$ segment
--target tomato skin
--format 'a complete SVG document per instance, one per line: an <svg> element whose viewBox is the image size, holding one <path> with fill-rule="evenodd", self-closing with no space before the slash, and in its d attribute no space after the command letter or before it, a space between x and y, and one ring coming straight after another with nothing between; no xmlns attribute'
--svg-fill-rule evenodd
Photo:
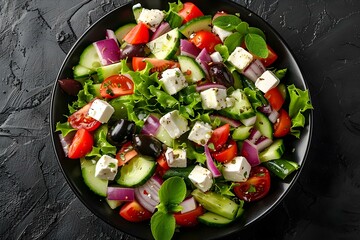
<svg viewBox="0 0 360 240"><path fill-rule="evenodd" d="M125 204L121 207L119 214L126 220L132 222L139 222L147 220L151 218L152 214L152 213L143 207L136 201L132 201Z"/></svg>
<svg viewBox="0 0 360 240"><path fill-rule="evenodd" d="M98 121L88 115L88 110L90 109L92 102L89 103L68 117L68 121L71 126L76 129L85 129L89 131L93 131L97 129L101 124L102 123Z"/></svg>
<svg viewBox="0 0 360 240"><path fill-rule="evenodd" d="M284 109L280 109L279 113L279 117L275 123L274 126L274 132L273 136L278 138L286 136L290 131L291 127L291 119L289 115Z"/></svg>
<svg viewBox="0 0 360 240"><path fill-rule="evenodd" d="M229 143L224 148L219 150L219 151L212 153L213 158L219 162L225 163L230 161L236 157L237 155L237 145L235 141L231 139Z"/></svg>
<svg viewBox="0 0 360 240"><path fill-rule="evenodd" d="M183 19L182 25L183 24L193 19L204 15L200 9L194 4L190 2L185 2L183 5L183 9L181 9L178 13Z"/></svg>
<svg viewBox="0 0 360 240"><path fill-rule="evenodd" d="M278 87L276 87L271 89L264 94L264 96L269 102L269 103L274 110L279 111L284 103L285 101L285 100L282 95Z"/></svg>
<svg viewBox="0 0 360 240"><path fill-rule="evenodd" d="M158 157L156 161L157 161L158 165L156 171L156 173L160 175L161 176L163 176L167 170L171 169L170 168L168 164L165 156L164 153L162 154Z"/></svg>
<svg viewBox="0 0 360 240"><path fill-rule="evenodd" d="M140 71L144 69L145 69L146 65L147 62L151 63L152 67L153 66L150 71L151 72L161 72L167 69L172 68L178 68L180 67L179 63L171 60L165 60L153 58L135 57L133 57L132 60L132 66L134 71Z"/></svg>
<svg viewBox="0 0 360 240"><path fill-rule="evenodd" d="M214 130L212 134L210 140L209 138L209 143L212 143L214 146L215 150L219 150L227 141L229 136L230 130L230 125L228 124L224 124L224 125L219 127Z"/></svg>
<svg viewBox="0 0 360 240"><path fill-rule="evenodd" d="M197 218L203 214L205 212L202 206L196 206L198 207L193 210L185 213L174 213L175 220L177 225L184 227L192 227L197 225L198 223L198 222Z"/></svg>
<svg viewBox="0 0 360 240"><path fill-rule="evenodd" d="M278 56L272 48L268 45L267 44L268 52L268 57L266 58L258 58L263 64L265 67L269 67L271 65L277 60Z"/></svg>
<svg viewBox="0 0 360 240"><path fill-rule="evenodd" d="M122 166L123 165L129 161L133 158L138 155L138 154L134 148L133 149L132 144L130 140L129 142L125 143L117 153L116 156L117 161L118 159L118 166Z"/></svg>
<svg viewBox="0 0 360 240"><path fill-rule="evenodd" d="M262 166L256 166L251 168L250 174L248 179L246 182L242 182L238 183L237 184L233 189L235 194L238 198L248 202L255 201L260 199L264 197L269 192L270 188L270 174L268 170L264 167ZM252 186L257 190L253 192L249 192L251 186Z"/></svg>
<svg viewBox="0 0 360 240"><path fill-rule="evenodd" d="M120 96L133 94L134 90L134 84L132 80L124 75L114 75L109 77L104 80L100 87L100 93L103 98L107 98L111 99L112 98L116 98Z"/></svg>
<svg viewBox="0 0 360 240"><path fill-rule="evenodd" d="M191 36L189 40L191 42L196 46L201 49L203 49L205 48L209 54L213 53L215 51L214 49L217 44L221 44L222 42L220 38L212 32L201 30L191 35Z"/></svg>
<svg viewBox="0 0 360 240"><path fill-rule="evenodd" d="M69 148L68 157L71 159L76 159L84 157L85 155L91 151L94 143L93 136L87 130L83 129L79 129L76 133Z"/></svg>
<svg viewBox="0 0 360 240"><path fill-rule="evenodd" d="M140 21L136 26L127 33L124 38L124 41L131 44L137 44L148 43L150 38L148 26Z"/></svg>

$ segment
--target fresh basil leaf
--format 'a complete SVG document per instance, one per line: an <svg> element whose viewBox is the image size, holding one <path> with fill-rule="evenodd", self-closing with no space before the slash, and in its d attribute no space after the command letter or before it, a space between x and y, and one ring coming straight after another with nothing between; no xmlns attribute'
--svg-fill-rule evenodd
<svg viewBox="0 0 360 240"><path fill-rule="evenodd" d="M155 239L156 240L168 240L172 239L173 236L175 231L176 224L174 216L172 214L160 211L157 211L151 218L150 222L152 234Z"/></svg>
<svg viewBox="0 0 360 240"><path fill-rule="evenodd" d="M260 36L265 40L266 40L266 37L264 33L261 29L254 27L248 27L248 32L251 33L256 34Z"/></svg>
<svg viewBox="0 0 360 240"><path fill-rule="evenodd" d="M72 128L68 121L67 121L63 123L57 122L56 127L56 131L60 131L62 136L65 137L71 132L74 131L76 131L76 129Z"/></svg>
<svg viewBox="0 0 360 240"><path fill-rule="evenodd" d="M180 204L184 199L186 195L186 187L185 183L183 179L179 177L172 177L164 181L159 190L159 195L160 201L161 203L166 205L167 206L175 204Z"/></svg>
<svg viewBox="0 0 360 240"><path fill-rule="evenodd" d="M249 24L246 22L243 22L239 23L236 27L236 31L242 35L244 36L249 33Z"/></svg>
<svg viewBox="0 0 360 240"><path fill-rule="evenodd" d="M216 182L215 187L216 192L220 193L222 195L231 197L235 196L233 192L231 191L233 187L236 184L234 183L229 184L225 183L217 183Z"/></svg>
<svg viewBox="0 0 360 240"><path fill-rule="evenodd" d="M264 39L260 36L256 34L250 33L245 36L245 43L248 50L253 54L261 58L267 58L268 56L268 50L267 45Z"/></svg>
<svg viewBox="0 0 360 240"><path fill-rule="evenodd" d="M233 33L225 39L224 44L228 48L228 52L232 52L234 51L236 47L240 46L243 40L243 35L238 32L234 32L236 33Z"/></svg>
<svg viewBox="0 0 360 240"><path fill-rule="evenodd" d="M234 15L223 15L225 16L220 16L216 18L213 22L213 25L218 27L222 29L227 31L231 31L235 30L236 26L237 26L241 23L241 19L238 17Z"/></svg>
<svg viewBox="0 0 360 240"><path fill-rule="evenodd" d="M215 46L215 50L220 53L220 54L224 61L226 61L228 58L230 54L229 55L229 51L228 49L225 45L219 44Z"/></svg>

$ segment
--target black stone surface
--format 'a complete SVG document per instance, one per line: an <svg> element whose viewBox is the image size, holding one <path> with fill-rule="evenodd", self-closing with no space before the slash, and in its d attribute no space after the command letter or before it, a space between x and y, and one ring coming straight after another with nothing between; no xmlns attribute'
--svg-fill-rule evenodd
<svg viewBox="0 0 360 240"><path fill-rule="evenodd" d="M123 4L124 0L81 1L77 0L20 0L14 1L0 0L0 138L0 239L136 239L113 228L92 214L76 197L67 184L56 161L49 133L49 114L51 90L62 61L74 42L92 23L111 10ZM305 167L296 184L281 204L265 217L240 233L235 239L359 239L360 233L360 73L360 1L354 0L314 0L241 0L236 2L251 9L269 22L283 37L295 54L310 88L314 107L314 128L312 144Z"/></svg>

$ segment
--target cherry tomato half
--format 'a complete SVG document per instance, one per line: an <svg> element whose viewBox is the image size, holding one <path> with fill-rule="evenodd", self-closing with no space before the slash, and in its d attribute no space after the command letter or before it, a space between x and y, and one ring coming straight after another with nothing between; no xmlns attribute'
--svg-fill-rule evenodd
<svg viewBox="0 0 360 240"><path fill-rule="evenodd" d="M122 166L123 165L129 161L133 158L138 155L138 154L134 148L133 149L132 142L130 141L126 143L125 143L117 153L116 156L117 161L118 159L118 166Z"/></svg>
<svg viewBox="0 0 360 240"><path fill-rule="evenodd" d="M224 125L219 127L214 130L212 134L210 140L209 138L209 143L211 143L214 145L215 151L220 149L227 141L229 136L230 130L230 125L228 124L224 124Z"/></svg>
<svg viewBox="0 0 360 240"><path fill-rule="evenodd" d="M124 38L124 41L131 44L137 44L148 43L150 35L149 34L149 30L146 24L140 22L126 34Z"/></svg>
<svg viewBox="0 0 360 240"><path fill-rule="evenodd" d="M161 72L167 69L174 68L178 68L180 67L179 63L171 60L165 60L153 58L135 57L133 57L132 60L132 66L134 71L139 71L145 69L147 61L148 62L152 65L150 72Z"/></svg>
<svg viewBox="0 0 360 240"><path fill-rule="evenodd" d="M205 48L209 54L213 53L214 51L215 46L222 43L221 39L218 36L211 32L202 30L195 33L190 36L190 42L191 42L198 47L198 48L203 49Z"/></svg>
<svg viewBox="0 0 360 240"><path fill-rule="evenodd" d="M89 103L68 117L68 121L71 126L76 129L85 129L89 131L93 131L97 129L101 124L102 123L98 121L88 115L88 110L90 109L92 102Z"/></svg>
<svg viewBox="0 0 360 240"><path fill-rule="evenodd" d="M177 13L183 18L183 24L193 19L204 15L198 7L194 4L190 2L186 2L183 4L183 8Z"/></svg>
<svg viewBox="0 0 360 240"><path fill-rule="evenodd" d="M225 163L230 161L236 157L237 155L237 145L235 141L231 139L229 143L224 148L219 150L219 151L212 153L213 158L219 162L221 162Z"/></svg>
<svg viewBox="0 0 360 240"><path fill-rule="evenodd" d="M163 176L167 170L171 169L170 168L168 164L165 156L163 152L156 160L158 164L156 169L156 173L161 176Z"/></svg>
<svg viewBox="0 0 360 240"><path fill-rule="evenodd" d="M268 170L264 167L262 166L256 166L251 168L250 174L248 179L246 182L242 182L238 183L237 184L234 188L234 192L238 198L248 202L255 201L262 198L269 192L270 186L270 174Z"/></svg>
<svg viewBox="0 0 360 240"><path fill-rule="evenodd" d="M268 57L266 58L258 58L263 64L266 68L267 67L271 65L276 61L278 57L274 50L268 45L267 44L268 52Z"/></svg>
<svg viewBox="0 0 360 240"><path fill-rule="evenodd" d="M177 225L185 227L190 227L195 226L199 223L198 222L197 218L203 214L204 212L204 210L202 206L196 206L198 207L193 210L185 213L176 213L174 214L175 220Z"/></svg>
<svg viewBox="0 0 360 240"><path fill-rule="evenodd" d="M152 213L143 207L137 202L136 201L132 201L127 203L122 206L119 213L122 217L128 221L133 222L139 222L147 220L151 218L152 214Z"/></svg>
<svg viewBox="0 0 360 240"><path fill-rule="evenodd" d="M283 137L289 133L291 128L291 119L289 115L284 109L280 109L279 113L279 117L275 123L274 126L274 137Z"/></svg>
<svg viewBox="0 0 360 240"><path fill-rule="evenodd" d="M92 149L94 142L93 137L87 130L83 129L79 129L76 133L69 148L68 157L71 159L77 159L83 157L92 150Z"/></svg>
<svg viewBox="0 0 360 240"><path fill-rule="evenodd" d="M276 87L271 89L264 94L264 97L268 100L270 105L274 110L278 111L280 110L282 106L285 101L285 100L282 95L278 87Z"/></svg>
<svg viewBox="0 0 360 240"><path fill-rule="evenodd" d="M114 75L109 77L104 80L100 87L100 93L103 98L115 98L120 96L133 94L134 90L134 84L132 80L126 76L124 75Z"/></svg>

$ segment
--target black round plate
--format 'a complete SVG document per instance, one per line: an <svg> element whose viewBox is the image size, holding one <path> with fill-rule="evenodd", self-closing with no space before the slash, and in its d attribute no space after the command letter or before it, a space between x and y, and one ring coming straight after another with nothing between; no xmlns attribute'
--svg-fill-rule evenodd
<svg viewBox="0 0 360 240"><path fill-rule="evenodd" d="M51 131L53 143L58 161L65 177L70 186L81 201L95 214L109 224L122 231L139 238L152 239L149 223L130 223L120 217L117 211L110 209L105 201L91 192L82 179L79 161L67 159L63 152L58 135L55 131L56 123L66 121L68 103L74 100L62 92L56 80L53 89L50 116ZM302 166L298 171L290 176L284 182L273 177L270 193L262 200L246 205L246 209L242 219L222 228L213 228L202 225L195 228L183 229L175 234L175 239L215 239L235 234L265 215L279 203L294 184L301 171ZM262 29L267 37L267 41L279 56L275 68L288 68L288 73L286 77L288 84L294 83L298 88L307 89L307 85L291 52L285 43L272 27L261 18L249 10L235 3L224 0L191 0L206 14L215 14L219 9L231 13L240 13L240 17L252 26ZM125 23L134 22L132 11L132 5L139 2L146 8L168 9L168 2L163 0L143 0L130 3L112 11L91 26L79 39L67 55L56 79L72 78L72 67L78 63L80 54L90 43L103 39L105 35L105 29L116 29ZM305 161L310 144L312 129L312 116L311 111L307 116L307 124L302 132L301 139L296 141L294 137L289 138L285 157L303 166Z"/></svg>

